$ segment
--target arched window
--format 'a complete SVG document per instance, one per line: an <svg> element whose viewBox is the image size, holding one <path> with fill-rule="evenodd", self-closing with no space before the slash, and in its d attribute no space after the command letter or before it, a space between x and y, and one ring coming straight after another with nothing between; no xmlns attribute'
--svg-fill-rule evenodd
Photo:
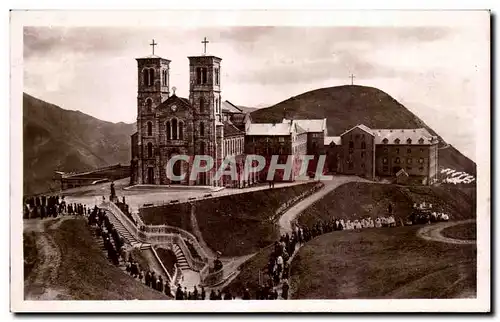
<svg viewBox="0 0 500 322"><path fill-rule="evenodd" d="M397 164L400 164L400 159L398 156L395 160L396 165Z"/></svg>
<svg viewBox="0 0 500 322"><path fill-rule="evenodd" d="M205 154L205 142L201 141L203 142L200 142L200 154L203 155Z"/></svg>
<svg viewBox="0 0 500 322"><path fill-rule="evenodd" d="M184 126L183 122L179 122L179 127L178 125L179 131L178 129L179 136L179 140L183 140L183 124Z"/></svg>
<svg viewBox="0 0 500 322"><path fill-rule="evenodd" d="M149 69L149 86L152 86L154 83L155 72L154 69L150 68L152 69Z"/></svg>
<svg viewBox="0 0 500 322"><path fill-rule="evenodd" d="M205 108L204 104L205 105L204 99L202 96L200 99L200 113L204 113Z"/></svg>
<svg viewBox="0 0 500 322"><path fill-rule="evenodd" d="M178 120L174 119L172 121L172 138L173 140L177 140L178 136L177 135L178 131L177 133L177 121Z"/></svg>
<svg viewBox="0 0 500 322"><path fill-rule="evenodd" d="M166 126L166 132L167 140L170 140L171 138L171 125L169 121L167 121Z"/></svg>
<svg viewBox="0 0 500 322"><path fill-rule="evenodd" d="M144 86L149 86L149 69L144 69L143 72L143 82Z"/></svg>
<svg viewBox="0 0 500 322"><path fill-rule="evenodd" d="M361 142L361 147L362 149L366 149L366 144L363 140L363 142Z"/></svg>
<svg viewBox="0 0 500 322"><path fill-rule="evenodd" d="M204 123L202 122L200 122L200 136L204 136L205 134L204 135L205 130L204 127Z"/></svg>
<svg viewBox="0 0 500 322"><path fill-rule="evenodd" d="M148 158L152 158L153 156L153 145L150 141L147 145L147 150Z"/></svg>
<svg viewBox="0 0 500 322"><path fill-rule="evenodd" d="M152 101L149 97L146 101L146 103L147 111L150 112L152 111Z"/></svg>
<svg viewBox="0 0 500 322"><path fill-rule="evenodd" d="M168 86L168 83L167 70L163 70L163 86L166 86L164 87Z"/></svg>
<svg viewBox="0 0 500 322"><path fill-rule="evenodd" d="M147 134L148 136L152 136L152 124L153 123L149 122L147 124Z"/></svg>

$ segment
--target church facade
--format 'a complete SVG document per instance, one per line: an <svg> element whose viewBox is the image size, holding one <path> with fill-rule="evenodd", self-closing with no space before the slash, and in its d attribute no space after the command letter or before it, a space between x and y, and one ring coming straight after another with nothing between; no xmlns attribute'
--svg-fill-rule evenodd
<svg viewBox="0 0 500 322"><path fill-rule="evenodd" d="M175 92L170 96L169 78L171 61L154 55L138 59L137 132L132 135L131 184L146 184L161 185L174 184L214 186L224 185L227 178L214 181L215 171L227 155L234 155L241 165L245 136L240 124L246 120L236 114L243 114L239 109L223 112L223 106L233 105L227 102L223 103L221 97L221 58L213 56L195 56L189 57L190 84L189 89L189 98L178 97ZM191 178L192 164L196 155L212 157L216 164L211 171L199 173L195 178ZM167 162L176 155L186 155L191 157L188 162L174 162L172 171L174 176L184 176L183 180L175 181L167 177Z"/></svg>

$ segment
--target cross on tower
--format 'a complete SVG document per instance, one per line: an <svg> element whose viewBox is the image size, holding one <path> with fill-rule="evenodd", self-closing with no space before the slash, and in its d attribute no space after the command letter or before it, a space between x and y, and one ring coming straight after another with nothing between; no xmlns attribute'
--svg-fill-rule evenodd
<svg viewBox="0 0 500 322"><path fill-rule="evenodd" d="M351 78L351 85L353 85L353 79L356 77L352 74L348 77Z"/></svg>
<svg viewBox="0 0 500 322"><path fill-rule="evenodd" d="M209 44L209 42L206 38L205 36L204 39L201 43L205 44L204 45L204 54L206 54L206 46L208 42Z"/></svg>
<svg viewBox="0 0 500 322"><path fill-rule="evenodd" d="M152 53L154 56L154 47L158 44L156 43L155 42L153 38L151 45L150 43L150 46L152 46Z"/></svg>

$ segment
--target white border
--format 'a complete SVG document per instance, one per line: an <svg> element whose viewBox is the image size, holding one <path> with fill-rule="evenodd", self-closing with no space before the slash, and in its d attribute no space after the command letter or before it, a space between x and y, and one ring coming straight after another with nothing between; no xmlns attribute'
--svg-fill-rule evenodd
<svg viewBox="0 0 500 322"><path fill-rule="evenodd" d="M22 196L22 97L23 79L22 42L24 25L104 26L117 25L144 25L165 26L180 25L194 27L201 26L200 21L205 25L246 25L342 26L351 25L375 26L380 25L401 25L414 26L443 25L441 18L442 12L427 12L425 19L421 16L416 17L414 12L378 11L344 11L340 12L324 11L231 11L197 11L141 12L140 18L137 12L129 11L108 11L104 12L92 11L16 11L11 13L11 94L10 98L11 150L11 254L22 254L22 222L20 201ZM64 301L23 301L22 256L11 256L11 310L18 312L194 312L202 311L217 312L381 312L389 311L400 312L426 311L431 312L466 312L489 311L490 296L490 170L489 95L484 95L484 108L477 111L480 122L478 129L477 151L478 213L478 286L477 299L471 300L313 300L229 302L219 301L194 302L190 301ZM470 19L471 12L457 11L453 14L463 15L463 19ZM489 12L482 11L475 13L489 20ZM489 89L489 80L485 81L484 87Z"/></svg>

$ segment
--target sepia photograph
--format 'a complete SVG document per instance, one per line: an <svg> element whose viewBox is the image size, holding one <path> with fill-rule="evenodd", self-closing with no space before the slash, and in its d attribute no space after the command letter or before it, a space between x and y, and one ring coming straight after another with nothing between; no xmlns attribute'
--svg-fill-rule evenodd
<svg viewBox="0 0 500 322"><path fill-rule="evenodd" d="M32 11L11 11L11 246L11 311L18 312L488 312L490 308L490 11L320 11L308 12L266 11Z"/></svg>

